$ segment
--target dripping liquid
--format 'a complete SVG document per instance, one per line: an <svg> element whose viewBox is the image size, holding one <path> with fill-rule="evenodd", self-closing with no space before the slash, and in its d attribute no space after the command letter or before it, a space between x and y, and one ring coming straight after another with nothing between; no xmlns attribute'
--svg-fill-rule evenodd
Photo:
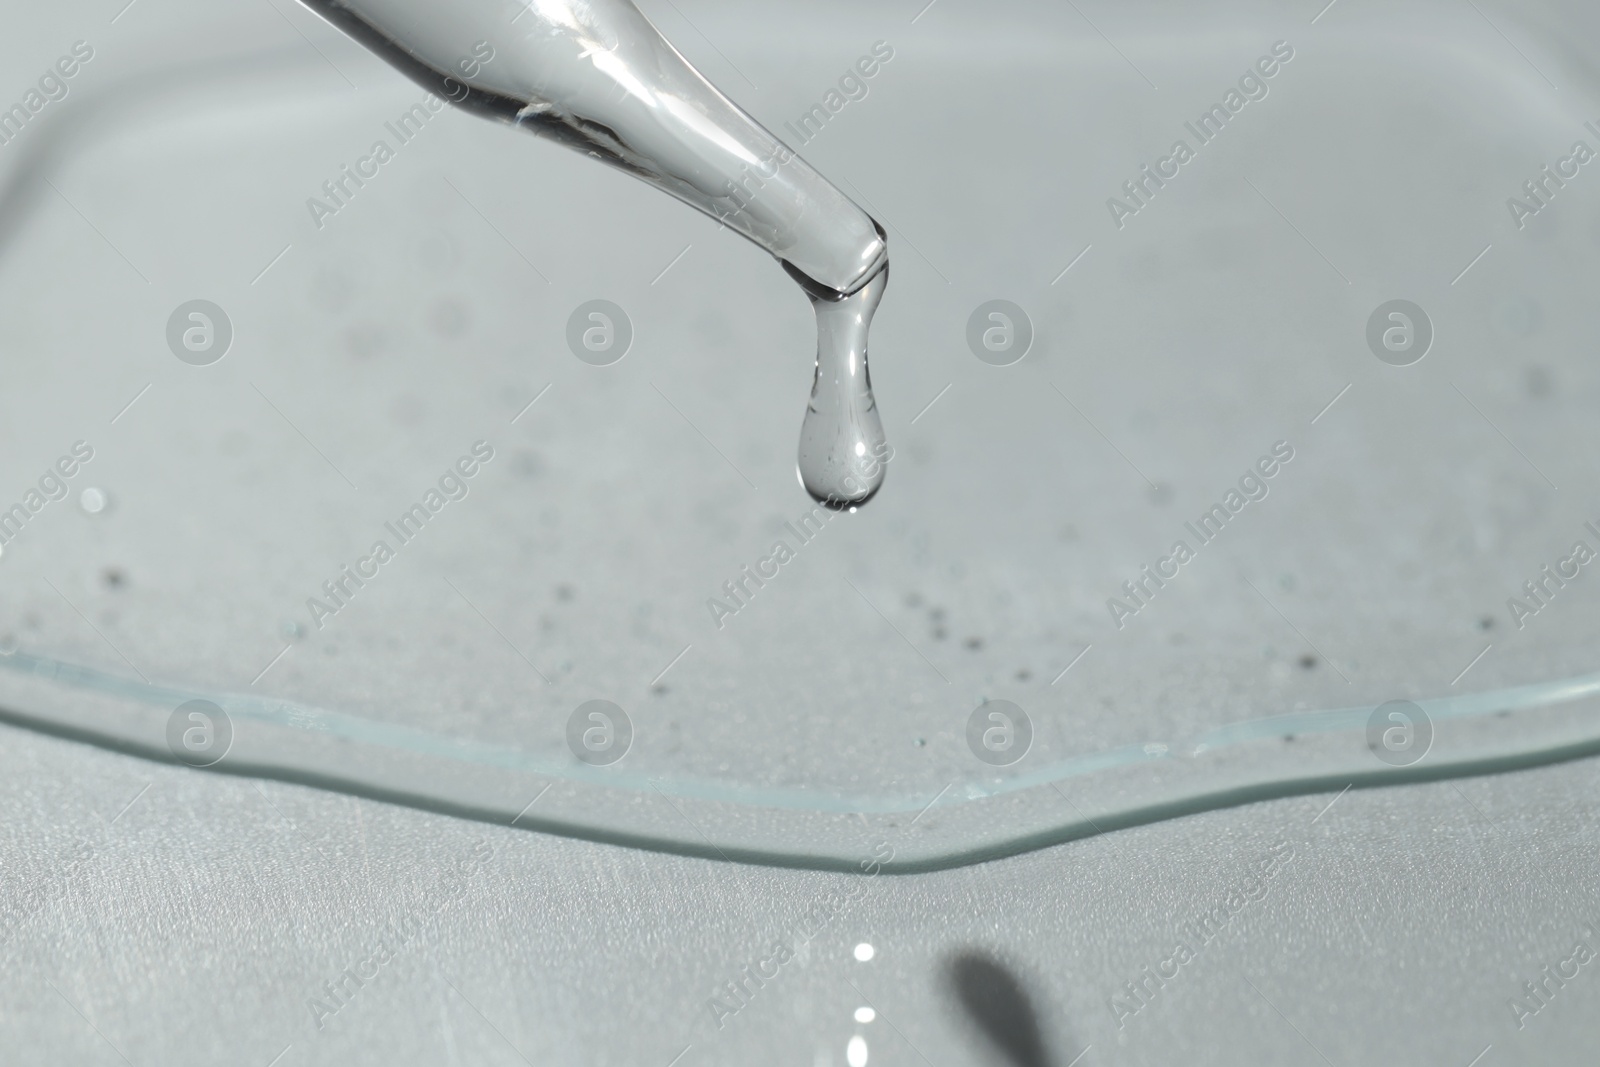
<svg viewBox="0 0 1600 1067"><path fill-rule="evenodd" d="M797 467L799 481L816 502L833 510L854 510L870 501L883 484L887 464L892 456L872 390L868 360L868 332L888 281L887 260L857 289L845 294L818 284L786 263L785 267L804 288L813 305L817 324L817 351L814 380L801 429Z"/></svg>
<svg viewBox="0 0 1600 1067"><path fill-rule="evenodd" d="M786 172L758 175L756 189L771 181L772 203L746 202L726 194L750 175L730 170L720 184L705 168L734 142L744 157L771 157L777 140L702 79L628 0L557 0L526 8L535 18L514 34L529 46L500 39L493 68L474 81L443 60L449 52L428 36L438 28L420 16L432 5L421 0L305 0L312 10L436 95L474 113L531 130L634 175L703 211L780 259L812 300L818 328L816 372L800 435L797 469L802 486L821 506L850 511L868 502L881 487L890 453L872 391L867 363L867 332L888 280L887 233L790 150ZM612 42L605 53L636 67L623 75L590 59L601 41ZM463 4L465 23L474 25L494 0ZM710 139L702 127L673 117L696 114L718 126L718 136ZM619 101L613 94L617 85L633 86Z"/></svg>

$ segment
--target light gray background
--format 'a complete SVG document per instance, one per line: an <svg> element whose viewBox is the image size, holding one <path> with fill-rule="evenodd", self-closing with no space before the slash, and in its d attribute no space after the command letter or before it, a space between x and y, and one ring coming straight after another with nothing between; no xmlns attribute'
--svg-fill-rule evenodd
<svg viewBox="0 0 1600 1067"><path fill-rule="evenodd" d="M942 782L969 705L990 694L1040 707L1041 735L1072 751L1272 711L1438 693L1486 642L1479 623L1594 515L1592 304L1596 195L1578 180L1527 233L1509 231L1502 200L1594 117L1590 14L1433 5L1293 4L1056 9L941 1L930 10L646 5L688 57L765 122L798 115L879 36L901 55L806 156L864 188L895 240L895 279L874 340L874 375L901 458L865 531L820 559L856 575L956 680L958 699L868 613L839 630L835 595L800 588L658 699L647 683L689 639L678 624L805 502L785 489L808 367L807 310L769 263L680 207L537 143L453 117L311 243L300 201L417 92L296 9L142 1L8 11L0 58L17 94L77 37L98 49L73 91L105 112L45 167L76 208L34 182L7 215L5 485L22 487L75 437L96 435L115 504L99 525L61 503L8 552L7 627L28 642L115 666L121 661L33 578L49 574L147 671L236 688L276 655L294 606L468 443L553 380L567 407L511 437L496 475L520 490L468 499L526 520L509 559L569 553L613 612L563 619L556 570L487 570L471 589L555 675L580 674L550 707L633 687L670 767L841 785L870 774ZM641 854L475 825L302 789L168 768L6 729L0 847L7 906L3 1062L570 1062L841 1063L851 1033L867 1034L873 1063L992 1063L939 983L941 960L970 945L1000 953L1031 989L1059 1064L1190 1062L1471 1063L1574 1061L1593 1043L1588 968L1520 1033L1505 1000L1569 950L1593 918L1593 763L1419 787L1286 801L1206 814L952 873L870 880L864 899L719 1032L704 1001L842 879ZM530 691L528 672L447 591L386 585L330 639L297 643L270 684L286 695L523 739L526 724L496 713ZM1086 659L1070 693L1045 683L1105 626L1101 601L1278 437L1298 435L1314 480L1276 491L1260 527L1191 578L1104 668ZM1121 234L1107 226L1102 202L1278 37L1302 53L1261 102ZM1105 999L1166 953L1174 919L1217 902L1267 848L1287 839L1296 855L1259 902L1120 1033ZM637 319L676 339L612 389L580 387L581 364L517 331L558 333L570 306L616 284L626 268ZM383 922L416 911L443 867L482 839L495 855L425 935L319 1033L304 1001L360 957ZM1477 686L1576 673L1592 646L1580 587L1473 670ZM1000 388L960 343L969 308L1000 293L1035 308L1036 348ZM169 309L203 292L235 310L236 349L203 384L162 350ZM1402 293L1436 311L1437 350L1407 378L1371 359L1358 341L1370 308ZM472 169L509 158L553 184L519 193L515 170L468 187L518 240L515 252L439 184L438 172L464 153ZM741 485L647 387L652 379L692 410L770 495L718 509ZM320 457L253 400L252 385L288 406L372 495L358 507ZM1252 573L1354 680L1298 667L1305 639L1239 584ZM872 715L830 713L828 695L864 681L901 701ZM1058 380L1158 484L1153 489L1047 389ZM671 607L653 615L606 583L627 560ZM955 615L942 647L905 577L920 574ZM426 557L444 574L494 540L490 523ZM117 88L148 75L169 85L120 114ZM758 664L830 679L808 697ZM607 215L590 219L550 190L588 190ZM1044 425L1054 445L1042 454L1011 429ZM561 273L547 296L523 256ZM719 707L703 696L732 680L748 688ZM910 417L948 382L956 386L915 428ZM396 609L421 604L429 624L406 630ZM1353 390L1313 429L1308 420L1348 382ZM127 420L100 425L151 382ZM240 103L195 96L242 84ZM976 578L950 561L988 554Z"/></svg>

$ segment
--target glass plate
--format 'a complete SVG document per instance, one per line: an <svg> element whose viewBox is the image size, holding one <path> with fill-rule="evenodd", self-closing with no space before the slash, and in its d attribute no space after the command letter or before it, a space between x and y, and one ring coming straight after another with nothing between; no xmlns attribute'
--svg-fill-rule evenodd
<svg viewBox="0 0 1600 1067"><path fill-rule="evenodd" d="M697 53L666 11L661 25L712 78L779 136L880 39L895 50L868 87L798 150L887 226L895 271L872 338L874 384L894 453L883 492L856 514L816 512L794 476L794 453L815 350L808 302L764 254L637 182L516 132L441 109L402 143L389 129L422 93L342 39L139 76L108 63L1 151L0 331L9 358L0 414L0 505L25 508L0 558L1 705L8 721L218 771L277 776L580 837L729 858L852 870L890 848L895 870L957 864L1218 803L1515 766L1592 751L1599 618L1586 574L1600 543L1594 426L1598 171L1574 147L1600 150L1595 71L1577 9L1535 4L1506 13L1440 4L1212 16L1145 3L1089 26L1068 8L1022 24L943 8L917 22L843 9ZM620 308L632 335L623 359L595 366L568 347L573 316L594 299ZM307 206L381 138L397 150L332 216Z"/></svg>

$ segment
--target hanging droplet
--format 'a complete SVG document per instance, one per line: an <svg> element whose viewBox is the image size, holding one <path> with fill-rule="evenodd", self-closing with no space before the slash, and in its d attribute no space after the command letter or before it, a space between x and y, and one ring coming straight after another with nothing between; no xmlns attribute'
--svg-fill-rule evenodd
<svg viewBox="0 0 1600 1067"><path fill-rule="evenodd" d="M812 299L818 330L818 348L814 383L801 431L797 469L803 487L818 503L835 510L852 510L870 500L882 485L891 453L871 388L867 349L869 327L887 285L887 262L872 279L847 296L820 286L790 268Z"/></svg>

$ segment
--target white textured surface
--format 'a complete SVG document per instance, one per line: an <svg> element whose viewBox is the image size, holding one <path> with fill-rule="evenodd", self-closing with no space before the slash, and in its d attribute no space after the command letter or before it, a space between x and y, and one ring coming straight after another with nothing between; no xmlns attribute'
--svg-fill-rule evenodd
<svg viewBox="0 0 1600 1067"><path fill-rule="evenodd" d="M1401 1062L1463 1066L1492 1043L1484 1064L1580 1063L1594 1041L1600 977L1588 966L1519 1032L1507 1001L1544 966L1565 958L1598 914L1594 761L1490 778L1344 794L1302 798L1195 816L951 873L867 879L861 896L719 1031L706 1001L827 897L853 883L843 876L759 869L646 854L467 823L309 790L181 771L5 729L0 732L0 883L10 940L0 951L0 1063L119 1063L113 1044L134 1064L267 1063L288 1045L281 1065L508 1064L527 1062L664 1067L688 1044L682 1064L843 1064L847 1038L862 1031L878 1064L933 1065L1000 1064L969 1029L941 981L944 960L976 946L1002 957L1028 988L1060 1067L1092 1043L1084 1064L1321 1064L1307 1040L1340 1067ZM1106 1000L1171 952L1175 923L1224 901L1247 868L1284 840L1294 853L1254 902L1119 1033ZM494 853L424 933L318 1031L306 999L365 957L383 924L416 915L447 865L483 841ZM61 856L83 840L94 856L65 878ZM27 915L14 912L34 886L46 893ZM878 1009L871 1025L852 1022L863 1000ZM870 964L851 958L862 940L877 948Z"/></svg>

